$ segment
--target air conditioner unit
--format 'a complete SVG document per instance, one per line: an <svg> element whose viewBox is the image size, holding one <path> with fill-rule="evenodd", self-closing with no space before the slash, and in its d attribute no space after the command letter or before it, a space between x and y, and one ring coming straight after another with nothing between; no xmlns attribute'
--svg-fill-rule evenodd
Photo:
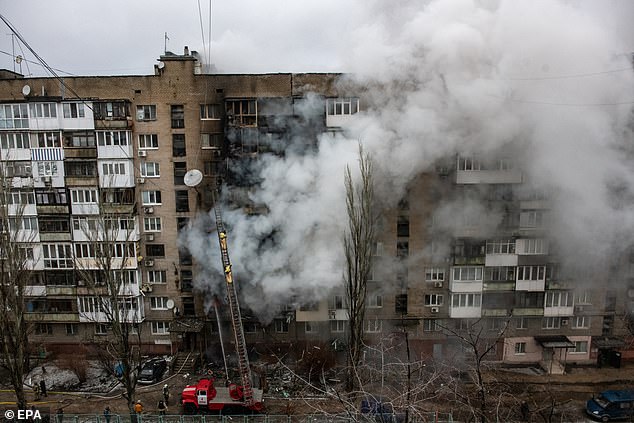
<svg viewBox="0 0 634 423"><path fill-rule="evenodd" d="M154 265L154 260L152 259L146 259L145 262L145 266L148 267L153 267Z"/></svg>
<svg viewBox="0 0 634 423"><path fill-rule="evenodd" d="M154 241L154 235L153 233L149 233L145 235L145 237L146 241Z"/></svg>
<svg viewBox="0 0 634 423"><path fill-rule="evenodd" d="M154 211L153 207L145 207L144 210L145 214L153 214L154 212Z"/></svg>
<svg viewBox="0 0 634 423"><path fill-rule="evenodd" d="M431 313L439 313L440 309L439 311L439 307L432 307L431 309Z"/></svg>
<svg viewBox="0 0 634 423"><path fill-rule="evenodd" d="M147 157L147 151L143 150L139 150L138 153L138 157Z"/></svg>
<svg viewBox="0 0 634 423"><path fill-rule="evenodd" d="M139 184L143 184L145 183L145 179L144 177L141 177L137 178L137 183Z"/></svg>
<svg viewBox="0 0 634 423"><path fill-rule="evenodd" d="M434 282L434 287L438 288L442 288L443 286L443 282L441 281L438 281Z"/></svg>

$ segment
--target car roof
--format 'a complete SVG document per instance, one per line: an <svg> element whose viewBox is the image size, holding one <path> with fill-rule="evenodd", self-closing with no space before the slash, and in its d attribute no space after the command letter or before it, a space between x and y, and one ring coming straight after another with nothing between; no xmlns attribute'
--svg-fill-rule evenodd
<svg viewBox="0 0 634 423"><path fill-rule="evenodd" d="M634 390L610 390L601 392L601 396L602 396L607 400L611 402L628 401L634 401Z"/></svg>

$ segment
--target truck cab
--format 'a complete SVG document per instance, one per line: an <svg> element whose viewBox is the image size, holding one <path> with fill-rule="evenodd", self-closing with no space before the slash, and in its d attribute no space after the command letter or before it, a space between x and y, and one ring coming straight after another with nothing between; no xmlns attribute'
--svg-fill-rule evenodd
<svg viewBox="0 0 634 423"><path fill-rule="evenodd" d="M609 390L602 392L598 395L587 401L586 406L586 413L593 418L606 422L613 420L631 419L634 415L634 390Z"/></svg>

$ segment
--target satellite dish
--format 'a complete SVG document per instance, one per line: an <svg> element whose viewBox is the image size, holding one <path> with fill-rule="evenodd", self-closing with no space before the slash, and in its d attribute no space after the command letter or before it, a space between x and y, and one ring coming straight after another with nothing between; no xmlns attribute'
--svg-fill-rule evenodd
<svg viewBox="0 0 634 423"><path fill-rule="evenodd" d="M28 96L31 92L31 87L28 85L24 85L22 89L22 93L24 96Z"/></svg>
<svg viewBox="0 0 634 423"><path fill-rule="evenodd" d="M173 300L172 299L168 299L166 303L168 309L170 309L170 310L174 308L175 304Z"/></svg>
<svg viewBox="0 0 634 423"><path fill-rule="evenodd" d="M165 67L165 63L163 61L159 61L158 66L159 69L163 69Z"/></svg>
<svg viewBox="0 0 634 423"><path fill-rule="evenodd" d="M189 171L184 175L184 183L189 187L195 187L201 183L203 178L203 176L201 172L197 169L193 169Z"/></svg>

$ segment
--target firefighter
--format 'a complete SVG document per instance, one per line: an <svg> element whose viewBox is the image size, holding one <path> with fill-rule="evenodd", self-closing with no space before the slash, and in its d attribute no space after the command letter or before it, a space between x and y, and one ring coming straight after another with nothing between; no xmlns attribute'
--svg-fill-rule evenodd
<svg viewBox="0 0 634 423"><path fill-rule="evenodd" d="M170 394L169 392L169 388L168 384L164 384L163 389L163 396L165 405L166 405L167 407Z"/></svg>

